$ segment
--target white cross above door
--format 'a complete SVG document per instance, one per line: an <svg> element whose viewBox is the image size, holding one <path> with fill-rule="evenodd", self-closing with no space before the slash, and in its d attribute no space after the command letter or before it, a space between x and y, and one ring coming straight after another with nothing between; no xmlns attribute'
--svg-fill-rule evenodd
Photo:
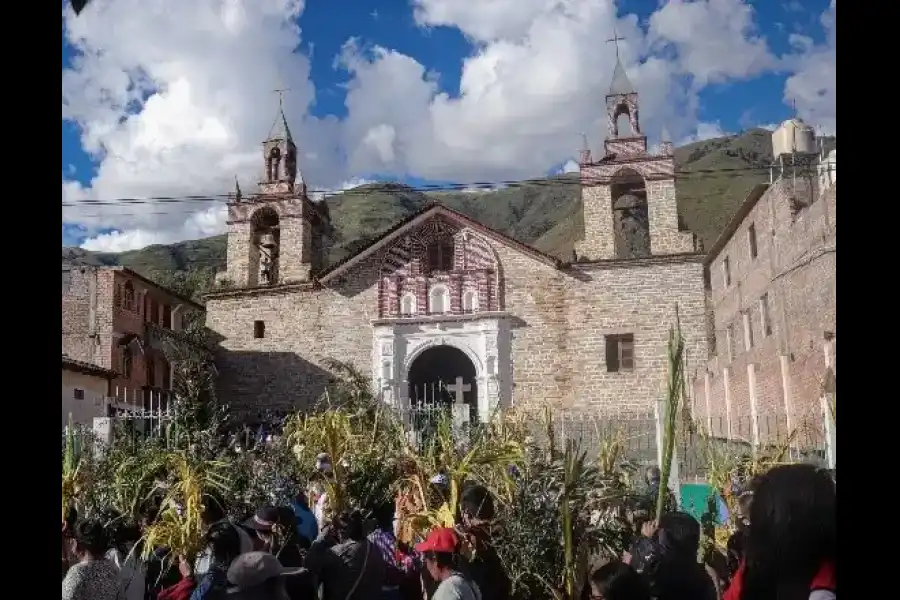
<svg viewBox="0 0 900 600"><path fill-rule="evenodd" d="M472 389L471 384L465 384L462 377L458 376L454 384L446 386L446 389L450 392L454 394L454 400L455 404L460 405L464 403L464 394Z"/></svg>

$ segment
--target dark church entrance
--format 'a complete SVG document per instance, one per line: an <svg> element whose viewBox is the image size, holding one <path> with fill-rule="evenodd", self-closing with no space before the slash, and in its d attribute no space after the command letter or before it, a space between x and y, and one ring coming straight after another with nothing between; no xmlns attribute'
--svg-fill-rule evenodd
<svg viewBox="0 0 900 600"><path fill-rule="evenodd" d="M477 416L477 395L476 372L474 365L465 353L458 349L450 346L437 346L426 350L413 361L408 374L410 405L419 407L432 406L448 407L456 403L465 403L470 407L472 420Z"/></svg>

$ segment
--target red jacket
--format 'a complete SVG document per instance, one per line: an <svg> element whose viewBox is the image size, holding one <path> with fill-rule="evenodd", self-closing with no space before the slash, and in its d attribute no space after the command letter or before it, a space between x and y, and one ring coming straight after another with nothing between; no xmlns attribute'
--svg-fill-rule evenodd
<svg viewBox="0 0 900 600"><path fill-rule="evenodd" d="M181 579L177 584L161 590L157 596L157 600L189 600L195 586L195 582L192 576Z"/></svg>
<svg viewBox="0 0 900 600"><path fill-rule="evenodd" d="M836 592L836 576L834 564L829 563L824 563L810 584L810 592L818 590L827 590L832 592ZM741 564L722 600L741 600L744 569L744 564Z"/></svg>

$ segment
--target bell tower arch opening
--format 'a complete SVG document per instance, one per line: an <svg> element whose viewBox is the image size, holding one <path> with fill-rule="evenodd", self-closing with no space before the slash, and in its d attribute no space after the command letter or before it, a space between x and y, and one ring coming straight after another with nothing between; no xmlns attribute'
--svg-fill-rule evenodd
<svg viewBox="0 0 900 600"><path fill-rule="evenodd" d="M610 186L613 215L615 254L616 259L638 258L651 256L651 242L646 183L643 177L633 169L623 168L616 173Z"/></svg>
<svg viewBox="0 0 900 600"><path fill-rule="evenodd" d="M281 169L281 151L279 147L275 146L269 152L266 165L267 175L267 180L270 182L275 182L280 179Z"/></svg>
<svg viewBox="0 0 900 600"><path fill-rule="evenodd" d="M273 285L278 282L280 247L280 219L276 210L271 206L264 206L253 213L251 220L252 233L251 258L251 264L257 264L255 285Z"/></svg>

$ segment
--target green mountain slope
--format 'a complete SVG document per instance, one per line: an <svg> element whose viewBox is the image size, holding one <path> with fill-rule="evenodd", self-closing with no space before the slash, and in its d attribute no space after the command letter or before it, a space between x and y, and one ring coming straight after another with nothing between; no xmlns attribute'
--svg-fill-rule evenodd
<svg viewBox="0 0 900 600"><path fill-rule="evenodd" d="M567 174L492 191L445 191L421 192L399 184L369 184L328 200L335 232L328 261L333 263L353 253L394 224L430 201L436 200L512 237L567 260L572 258L574 243L583 233L579 183L577 174ZM706 248L710 247L753 186L768 179L768 168L772 160L771 133L756 128L738 135L689 144L675 150L679 215L683 225L698 235ZM225 268L226 238L221 235L167 245L158 245L122 253L95 253L76 248L63 248L62 264L120 265L129 267L186 295L197 298L211 287L215 272ZM835 139L825 140L826 150L835 147Z"/></svg>

